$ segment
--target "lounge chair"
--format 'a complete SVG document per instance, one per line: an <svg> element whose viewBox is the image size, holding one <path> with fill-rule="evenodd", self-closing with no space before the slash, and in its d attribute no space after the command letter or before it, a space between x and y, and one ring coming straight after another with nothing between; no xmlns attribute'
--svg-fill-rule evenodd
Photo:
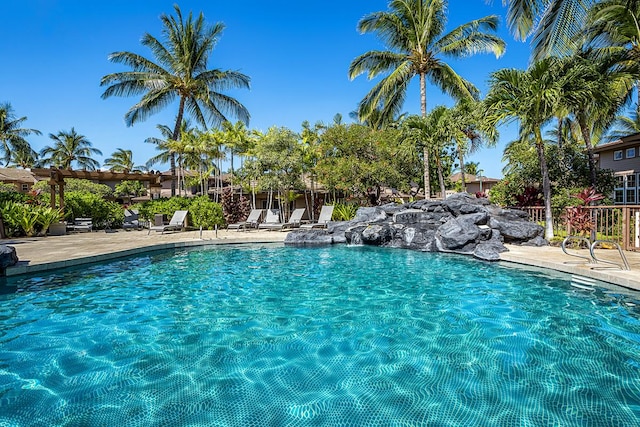
<svg viewBox="0 0 640 427"><path fill-rule="evenodd" d="M334 208L334 205L323 205L320 212L318 220L316 223L306 224L302 224L300 228L326 228L328 224L331 220Z"/></svg>
<svg viewBox="0 0 640 427"><path fill-rule="evenodd" d="M236 229L239 231L242 229L253 228L257 228L263 213L263 209L253 209L245 221L237 222L239 223L228 224L227 229Z"/></svg>
<svg viewBox="0 0 640 427"><path fill-rule="evenodd" d="M148 234L152 231L160 232L169 231L182 230L186 225L186 220L188 211L184 210L175 211L168 225L154 226L150 226Z"/></svg>
<svg viewBox="0 0 640 427"><path fill-rule="evenodd" d="M91 232L93 227L92 220L92 218L75 218L73 222L73 223L68 225L67 228L70 231L84 231Z"/></svg>
<svg viewBox="0 0 640 427"><path fill-rule="evenodd" d="M276 225L281 223L280 218L280 210L278 209L270 209L266 210L266 216L264 222L260 223L258 226L259 229L268 228L270 224L271 225Z"/></svg>
<svg viewBox="0 0 640 427"><path fill-rule="evenodd" d="M275 230L283 230L287 228L291 228L300 227L303 216L306 210L305 208L298 208L300 209L295 209L290 217L288 222L282 223L279 222L275 223L270 223L266 222L262 224L259 224L258 228L262 229Z"/></svg>
<svg viewBox="0 0 640 427"><path fill-rule="evenodd" d="M138 229L142 228L142 224L139 219L139 215L138 211L129 209L124 209L124 221L121 227L126 230L129 229Z"/></svg>

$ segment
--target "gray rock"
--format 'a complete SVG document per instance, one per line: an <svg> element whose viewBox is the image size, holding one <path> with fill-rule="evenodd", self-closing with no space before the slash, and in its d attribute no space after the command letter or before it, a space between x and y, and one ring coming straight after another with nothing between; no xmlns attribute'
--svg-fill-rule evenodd
<svg viewBox="0 0 640 427"><path fill-rule="evenodd" d="M297 246L318 245L330 245L338 242L334 242L333 236L323 229L297 229L287 234L284 241L285 245Z"/></svg>
<svg viewBox="0 0 640 427"><path fill-rule="evenodd" d="M499 261L500 259L499 251L491 244L483 242L477 245L473 253L473 256L479 259L487 261Z"/></svg>
<svg viewBox="0 0 640 427"><path fill-rule="evenodd" d="M7 267L12 266L18 263L18 258L15 247L6 245L0 245L0 270L4 271Z"/></svg>
<svg viewBox="0 0 640 427"><path fill-rule="evenodd" d="M523 243L521 244L524 246L534 246L538 247L542 246L546 246L549 244L548 241L541 236L536 236L536 237L530 240Z"/></svg>
<svg viewBox="0 0 640 427"><path fill-rule="evenodd" d="M375 223L371 224L362 230L361 235L361 239L362 243L367 244L381 246L387 245L393 238L395 233L393 228L388 224L379 224Z"/></svg>

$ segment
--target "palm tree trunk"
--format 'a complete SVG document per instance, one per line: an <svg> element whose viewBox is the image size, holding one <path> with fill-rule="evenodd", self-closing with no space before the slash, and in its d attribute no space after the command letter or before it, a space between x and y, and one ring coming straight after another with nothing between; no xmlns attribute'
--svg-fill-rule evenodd
<svg viewBox="0 0 640 427"><path fill-rule="evenodd" d="M589 129L582 114L578 121L585 144L587 151L589 166L590 175L591 181L591 185L595 190L597 183L597 174L596 165Z"/></svg>
<svg viewBox="0 0 640 427"><path fill-rule="evenodd" d="M445 186L443 172L442 163L439 157L436 158L437 170L438 178L440 187L441 197L443 199L445 199L446 193L446 188Z"/></svg>
<svg viewBox="0 0 640 427"><path fill-rule="evenodd" d="M430 199L431 197L430 177L429 168L429 154L428 147L425 146L423 150L423 156L424 178L424 183L425 199Z"/></svg>
<svg viewBox="0 0 640 427"><path fill-rule="evenodd" d="M549 240L553 239L554 235L553 219L551 205L551 190L548 167L546 162L544 142L539 128L535 128L536 147L539 159L540 167L542 178L543 195L545 207L545 239Z"/></svg>
<svg viewBox="0 0 640 427"><path fill-rule="evenodd" d="M429 168L429 157L428 148L424 146L423 153L424 181L425 199L430 199L431 197L430 179ZM426 117L427 114L426 109L427 105L426 94L426 73L420 73L420 89L421 111L422 117Z"/></svg>
<svg viewBox="0 0 640 427"><path fill-rule="evenodd" d="M460 162L461 183L462 193L466 192L465 168L464 161L464 157L462 148L462 144L458 143L457 146L459 162Z"/></svg>
<svg viewBox="0 0 640 427"><path fill-rule="evenodd" d="M180 135L180 129L183 118L184 111L185 99L181 97L177 116L172 137L173 141L177 141ZM170 161L171 181L171 197L175 196L176 190L176 171L175 156L172 152Z"/></svg>

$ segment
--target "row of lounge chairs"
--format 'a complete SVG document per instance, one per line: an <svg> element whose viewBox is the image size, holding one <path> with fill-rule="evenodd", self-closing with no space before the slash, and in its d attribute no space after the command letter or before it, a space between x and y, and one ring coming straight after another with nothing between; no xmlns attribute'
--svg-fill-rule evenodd
<svg viewBox="0 0 640 427"><path fill-rule="evenodd" d="M228 229L244 230L253 229L282 230L296 228L325 228L330 221L333 213L334 206L330 205L323 205L317 223L302 224L302 219L306 210L305 208L295 209L287 222L280 221L280 211L276 209L267 209L264 222L260 221L265 210L261 209L253 209L246 220L244 221L228 225Z"/></svg>

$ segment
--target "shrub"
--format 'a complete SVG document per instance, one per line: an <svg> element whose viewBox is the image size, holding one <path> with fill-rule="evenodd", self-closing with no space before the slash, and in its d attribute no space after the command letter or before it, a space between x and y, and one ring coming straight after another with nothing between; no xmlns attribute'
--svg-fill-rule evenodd
<svg viewBox="0 0 640 427"><path fill-rule="evenodd" d="M188 210L192 221L191 225L195 227L201 227L204 229L214 229L216 225L221 227L224 223L223 212L222 206L218 203L212 201L206 196L200 196L191 200Z"/></svg>
<svg viewBox="0 0 640 427"><path fill-rule="evenodd" d="M94 183L88 180L80 179L70 179L65 179L65 198L67 192L85 192L99 195L102 197L108 197L113 196L113 190L107 185ZM47 181L40 181L31 188L34 190L40 190L44 194L49 194L50 187ZM55 192L58 192L57 187Z"/></svg>
<svg viewBox="0 0 640 427"><path fill-rule="evenodd" d="M96 228L103 228L108 225L113 226L118 226L122 224L124 217L124 212L120 205L114 202L105 200L102 196L93 193L73 191L65 194L65 219L70 220L80 217L91 217Z"/></svg>
<svg viewBox="0 0 640 427"><path fill-rule="evenodd" d="M354 218L359 207L358 205L349 203L335 203L334 210L332 215L332 219L336 221L346 221L350 220Z"/></svg>
<svg viewBox="0 0 640 427"><path fill-rule="evenodd" d="M245 220L248 216L250 212L250 203L245 197L235 198L231 189L227 187L223 190L222 199L222 209L226 223L229 224L237 223Z"/></svg>
<svg viewBox="0 0 640 427"><path fill-rule="evenodd" d="M157 214L162 214L171 217L176 210L188 210L190 203L189 199L182 197L173 197L171 198L166 198L156 199L133 205L131 208L139 210L139 215L144 219L153 222L154 216Z"/></svg>

